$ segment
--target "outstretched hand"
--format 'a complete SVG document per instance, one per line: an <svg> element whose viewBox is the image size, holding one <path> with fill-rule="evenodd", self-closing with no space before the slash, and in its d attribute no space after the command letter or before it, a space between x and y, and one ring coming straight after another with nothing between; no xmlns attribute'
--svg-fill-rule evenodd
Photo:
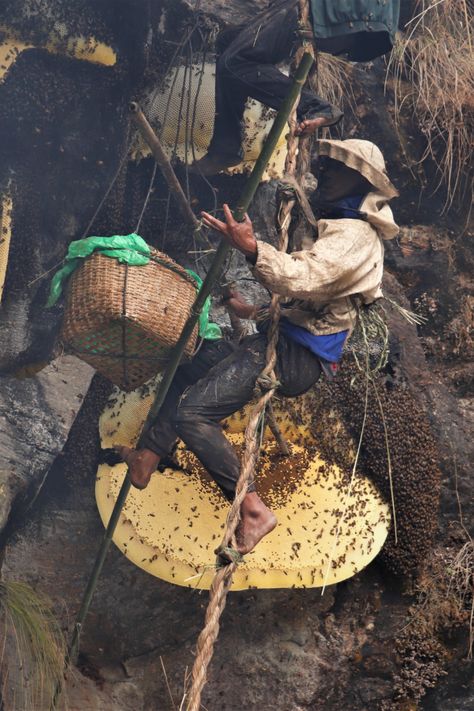
<svg viewBox="0 0 474 711"><path fill-rule="evenodd" d="M246 257L255 259L257 255L257 242L253 232L252 222L246 213L243 222L237 222L233 216L228 204L223 204L223 210L226 221L222 222L208 213L202 211L201 215L203 222L207 227L217 230L227 238L233 247L243 253Z"/></svg>

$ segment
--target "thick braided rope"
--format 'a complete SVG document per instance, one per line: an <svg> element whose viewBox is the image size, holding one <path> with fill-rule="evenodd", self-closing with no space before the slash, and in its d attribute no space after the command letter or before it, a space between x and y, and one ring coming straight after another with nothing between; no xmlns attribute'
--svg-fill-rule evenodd
<svg viewBox="0 0 474 711"><path fill-rule="evenodd" d="M237 483L235 497L228 515L223 539L217 553L232 548L236 549L236 531L240 521L240 509L253 476L259 450L259 440L257 433L260 420L277 387L275 372L280 314L280 296L273 294L270 307L270 324L267 334L266 364L257 381L263 392L251 413L245 434L245 450L242 457L240 475ZM233 575L237 567L237 560L227 561L222 556L218 558L218 567L210 591L204 626L197 641L196 654L192 675L192 684L187 705L187 711L199 711L201 704L201 694L207 679L207 670L213 655L213 648L219 633L221 615L225 607L227 595L232 583ZM285 172L290 175L303 174L301 169L298 165L298 140L295 135L297 103L295 105L290 121L290 127ZM288 234L291 218L291 212L296 201L292 198L283 198L278 217L279 227L279 250L286 251L288 244ZM307 23L309 19L309 0L300 0L301 21ZM304 47L297 51L294 64L298 65L304 52Z"/></svg>
<svg viewBox="0 0 474 711"><path fill-rule="evenodd" d="M219 632L219 621L226 604L227 593L231 586L233 575L237 566L237 562L230 562L218 568L210 590L209 602L205 618L205 624L197 643L197 652L192 674L193 682L187 707L188 711L199 711L202 691L207 679L207 670L213 654L213 648ZM259 448L259 440L257 433L260 418L276 389L275 385L262 394L251 413L245 434L245 449L241 462L241 471L237 484L235 497L228 515L224 537L218 550L236 546L235 534L240 520L240 509L255 469ZM276 383L274 369L277 357L278 325L280 314L279 296L273 295L270 310L271 321L268 333L267 363L258 380L266 382L268 378ZM288 225L280 234L280 247L286 248L288 241Z"/></svg>
<svg viewBox="0 0 474 711"><path fill-rule="evenodd" d="M245 434L245 449L241 462L241 471L236 489L235 497L228 515L226 527L222 542L218 550L222 550L236 546L235 534L240 520L240 509L255 469L259 448L259 441L257 431L261 416L276 390L276 380L274 370L277 358L278 326L280 314L279 296L273 295L270 309L270 326L267 334L268 340L266 356L266 365L257 382L274 382L273 386L262 394L251 413ZM231 562L218 568L210 590L209 602L205 618L205 624L197 643L197 652L192 674L193 682L187 707L188 711L199 711L202 690L206 682L207 670L213 654L213 648L219 632L219 619L225 607L227 593L231 586L233 575L237 566L237 562ZM280 209L280 248L286 251L291 209L296 201L290 200ZM291 142L296 140L292 134Z"/></svg>

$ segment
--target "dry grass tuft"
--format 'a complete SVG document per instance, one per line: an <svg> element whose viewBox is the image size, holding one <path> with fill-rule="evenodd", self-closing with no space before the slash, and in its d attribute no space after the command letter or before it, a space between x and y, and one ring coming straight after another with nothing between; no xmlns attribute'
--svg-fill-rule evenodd
<svg viewBox="0 0 474 711"><path fill-rule="evenodd" d="M452 207L455 198L462 199L467 194L472 197L474 185L471 154L474 147L474 56L473 52L474 2L470 0L418 0L415 15L405 28L405 32L392 52L388 67L388 75L392 75L395 81L396 115L398 121L402 110L409 110L413 112L426 139L426 147L419 163L433 159L440 175L435 190L446 184L447 195L444 207L445 211Z"/></svg>
<svg viewBox="0 0 474 711"><path fill-rule="evenodd" d="M341 107L346 103L355 115L356 102L352 87L351 78L353 67L351 63L340 57L321 52L317 56L317 63L316 68L310 77L309 82L314 91L331 104Z"/></svg>
<svg viewBox="0 0 474 711"><path fill-rule="evenodd" d="M474 635L474 542L471 538L456 554L448 571L449 579L447 590L447 596L456 603L457 611L460 615L464 614L469 631L468 654L468 659L472 660L473 656Z"/></svg>
<svg viewBox="0 0 474 711"><path fill-rule="evenodd" d="M2 682L0 698L8 702L11 708L25 709L25 711L48 708L57 684L62 681L66 648L64 636L53 614L49 600L35 592L28 584L15 581L0 581L0 628L3 634L3 638L0 648L0 671Z"/></svg>

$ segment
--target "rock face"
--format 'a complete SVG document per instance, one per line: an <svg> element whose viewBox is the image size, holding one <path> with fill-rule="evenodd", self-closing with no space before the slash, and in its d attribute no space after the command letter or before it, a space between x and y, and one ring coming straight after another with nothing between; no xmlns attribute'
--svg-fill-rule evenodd
<svg viewBox="0 0 474 711"><path fill-rule="evenodd" d="M3 377L0 398L0 447L2 462L0 473L0 532L5 528L13 502L20 504L21 499L25 504L39 493L52 464L65 445L69 432L87 391L94 371L73 356L67 356L58 361L54 361L35 377L23 378ZM19 509L15 516L22 516Z"/></svg>
<svg viewBox="0 0 474 711"><path fill-rule="evenodd" d="M199 5L200 11L214 17L229 24L240 24L249 20L269 4L263 0L252 1L250 0L243 0L238 3L230 3L223 0L217 0L215 3L208 0L200 0ZM187 5L191 8L195 7L193 0L186 0Z"/></svg>
<svg viewBox="0 0 474 711"><path fill-rule="evenodd" d="M152 162L120 160L126 155L129 99L145 95L159 82L177 44L192 21L192 2L75 2L73 11L65 0L42 0L43 20L30 31L38 48L23 52L0 85L0 189L13 180L13 237L0 319L0 458L0 528L3 532L2 577L24 579L51 597L64 630L71 628L103 531L94 502L94 481L99 449L97 419L111 388L93 372L73 357L64 356L35 375L30 365L50 358L62 310L44 311L49 279L39 278L63 258L69 241L87 232L94 234L128 233L136 227L150 183ZM346 114L345 137L371 138L382 147L401 197L393 206L402 228L399 239L388 246L386 291L404 305L419 310L429 321L417 330L391 315L392 353L382 384L390 398L398 390L431 428L438 450L434 461L426 461L422 483L442 469L438 538L423 549L424 571L420 578L396 576L379 560L355 578L326 591L310 590L252 591L230 594L202 704L211 711L248 709L388 711L412 708L464 710L472 706L467 657L467 618L453 613L456 601L441 571L450 569L465 539L459 520L470 531L474 524L470 477L474 451L472 246L461 215L442 216L442 197L423 192L410 171L394 127L390 83L384 95L384 70L379 64L348 69L354 99ZM207 601L206 595L168 585L137 569L112 547L82 637L78 672L67 682L68 709L102 711L165 711L180 707ZM158 175L139 231L146 240L187 264L194 265L193 246L173 204L167 210L165 185ZM56 21L77 34L93 35L117 52L114 68L83 62L40 49ZM245 178L221 176L204 185L196 176L189 176L189 190L196 209L237 198ZM247 21L263 3L201 1L201 13L223 24ZM274 239L275 184L262 185L251 209L256 228L264 239ZM8 1L1 6L0 25L21 28L33 4ZM400 462L417 458L418 433L409 429L415 418L399 428ZM421 140L410 118L404 116L401 128L416 156ZM440 605L436 618L426 616L426 600L436 601L438 593L453 606ZM229 276L238 279L249 277L243 259L233 264ZM255 284L243 280L239 286L250 298L260 298ZM8 698L0 699L7 711L20 711ZM182 165L177 172L186 184ZM364 459L370 464L370 444ZM110 193L102 200L116 174Z"/></svg>

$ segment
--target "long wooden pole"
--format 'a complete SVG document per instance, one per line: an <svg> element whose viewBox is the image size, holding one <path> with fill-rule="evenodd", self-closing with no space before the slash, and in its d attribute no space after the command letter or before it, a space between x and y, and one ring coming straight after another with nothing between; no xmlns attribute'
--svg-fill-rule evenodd
<svg viewBox="0 0 474 711"><path fill-rule="evenodd" d="M172 353L170 360L161 380L156 396L145 423L137 447L141 445L148 428L157 417L183 355L188 340L192 333L201 313L204 303L219 279L230 249L228 242L222 240L215 255L212 263L191 310L191 314ZM314 61L308 52L303 56L288 94L277 115L250 176L238 201L234 214L236 220L242 221L260 183L264 172L290 116ZM110 544L131 486L130 480L127 472L96 558L86 589L75 625L65 664L65 668L76 661L82 630ZM55 692L51 708L55 708L61 690L60 686Z"/></svg>
<svg viewBox="0 0 474 711"><path fill-rule="evenodd" d="M133 120L142 137L149 147L167 183L170 190L178 204L183 216L190 224L196 233L201 233L202 225L192 210L160 141L137 102L131 102L130 107ZM269 425L284 455L289 457L289 450L280 431L270 407L267 414ZM229 308L229 316L234 332L239 332L240 320ZM222 293L227 297L230 292L230 288L223 286Z"/></svg>
<svg viewBox="0 0 474 711"><path fill-rule="evenodd" d="M159 167L178 205L185 220L197 231L201 231L201 223L193 212L179 181L157 135L156 135L140 107L136 102L131 102L130 107L132 119L149 148Z"/></svg>

